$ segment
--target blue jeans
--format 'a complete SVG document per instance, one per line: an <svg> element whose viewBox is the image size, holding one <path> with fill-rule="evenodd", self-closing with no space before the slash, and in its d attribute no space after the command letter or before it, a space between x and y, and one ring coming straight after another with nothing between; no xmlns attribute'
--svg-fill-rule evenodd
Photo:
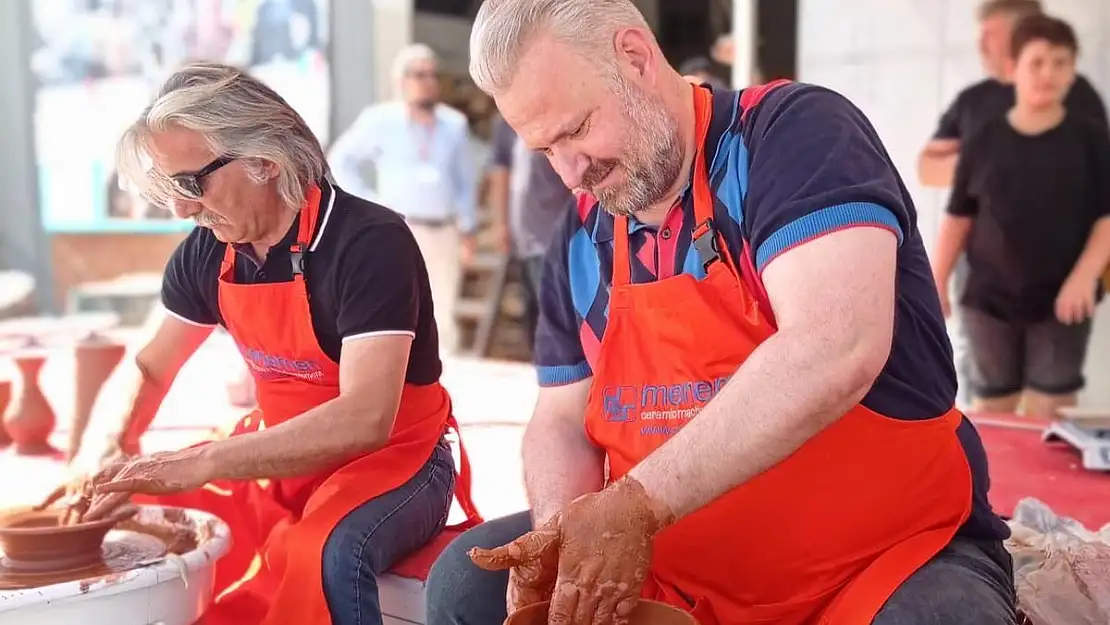
<svg viewBox="0 0 1110 625"><path fill-rule="evenodd" d="M427 543L444 528L453 498L455 481L454 461L448 443L441 441L426 464L405 484L363 504L348 514L333 530L325 544L322 556L323 588L333 625L381 625L383 621L379 602L377 577L399 561Z"/></svg>
<svg viewBox="0 0 1110 625"><path fill-rule="evenodd" d="M923 566L897 589L870 625L1015 625L1015 594L1011 559L1001 541L982 541L957 537L944 550ZM487 522L462 534L443 551L431 570L426 587L427 625L490 625L505 621L508 573L484 571L473 564L466 553L473 547L492 548L509 542L532 529L529 512L523 512Z"/></svg>

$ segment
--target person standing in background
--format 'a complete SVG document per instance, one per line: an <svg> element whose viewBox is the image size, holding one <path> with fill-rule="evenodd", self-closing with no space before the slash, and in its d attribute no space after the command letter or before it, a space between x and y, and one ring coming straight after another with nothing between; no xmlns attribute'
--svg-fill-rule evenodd
<svg viewBox="0 0 1110 625"><path fill-rule="evenodd" d="M987 123L1002 117L1015 105L1016 99L1012 76L1011 41L1015 24L1022 18L1043 13L1040 0L986 0L979 9L980 35L979 45L982 64L988 76L960 92L942 116L933 137L926 145L919 158L918 171L922 184L933 187L949 187L952 183L960 150L961 141L969 138ZM1078 74L1065 100L1066 109L1071 113L1101 122L1103 126L1109 126L1106 110L1102 100L1089 81Z"/></svg>
<svg viewBox="0 0 1110 625"><path fill-rule="evenodd" d="M1040 417L1054 417L1058 408L1075 405L1077 392L1084 387L1083 368L1096 303L1101 296L1100 276L1110 257L1110 136L1098 122L1065 110L1063 102L1073 81L1078 44L1073 29L1062 20L1034 14L1017 24L1013 44L1017 103L1006 115L989 122L964 144L947 211L941 222L932 268L944 308L948 308L947 284L957 258L966 248L970 271L959 303L974 365L972 379L977 411L1009 413L1017 411L1024 398L1024 413Z"/></svg>
<svg viewBox="0 0 1110 625"><path fill-rule="evenodd" d="M919 156L918 171L920 183L928 187L946 188L952 185L962 144L990 121L1001 119L1015 105L1016 97L1012 79L1011 41L1015 23L1027 16L1041 14L1043 10L1039 0L987 0L980 5L978 16L980 28L979 47L981 61L987 77L961 91L940 118L936 131ZM960 381L958 399L961 407L972 401L968 391L972 365L968 343L960 308L956 306L949 318L956 369ZM1101 99L1088 80L1078 74L1064 103L1070 113L1097 120L1104 126L1108 126L1106 110ZM968 271L966 259L961 256L954 263L951 283L954 293L963 293Z"/></svg>
<svg viewBox="0 0 1110 625"><path fill-rule="evenodd" d="M501 226L500 239L504 250L520 261L523 269L522 281L525 291L525 322L529 348L533 349L539 314L539 292L542 281L544 258L552 235L564 214L574 206L576 200L543 153L530 150L503 118L498 117L494 127L491 172L491 203Z"/></svg>
<svg viewBox="0 0 1110 625"><path fill-rule="evenodd" d="M437 57L431 48L421 43L404 48L394 61L393 72L399 88L400 99L370 106L361 113L349 129L336 140L330 151L329 160L336 180L354 195L383 204L404 216L425 258L431 283L441 351L452 354L457 347L457 334L454 313L460 278L460 264L468 264L473 257L475 246L474 235L477 224L476 169L470 146L468 122L461 112L441 103ZM374 169L376 185L367 185L362 175L362 168L368 165Z"/></svg>

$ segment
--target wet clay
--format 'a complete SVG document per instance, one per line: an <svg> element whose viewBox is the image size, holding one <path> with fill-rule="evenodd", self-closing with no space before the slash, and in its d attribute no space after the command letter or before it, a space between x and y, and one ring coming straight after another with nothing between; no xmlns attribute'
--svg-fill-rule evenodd
<svg viewBox="0 0 1110 625"><path fill-rule="evenodd" d="M169 554L179 555L192 551L212 536L213 528L204 523L194 530L183 527L190 522L181 510L166 509L163 522L145 522L132 518L121 520L116 518L64 527L57 526L65 510L48 510L40 512L20 512L0 518L0 590L15 590L93 578L125 572L159 559ZM59 543L59 536L83 532L89 534L79 546L70 546L71 551L52 561L42 552L28 554L18 538L13 542L10 537L21 532L37 534L38 549L50 549L50 545ZM96 540L86 528L102 526L103 530ZM44 534L53 535L51 540L41 539ZM74 556L79 551L82 557Z"/></svg>
<svg viewBox="0 0 1110 625"><path fill-rule="evenodd" d="M628 621L629 625L698 625L698 621L691 615L669 605L649 600L640 600L630 615ZM510 615L503 625L547 625L549 612L549 602L543 602L526 606Z"/></svg>
<svg viewBox="0 0 1110 625"><path fill-rule="evenodd" d="M557 528L557 536L551 536L551 522L493 550L474 548L468 553L475 565L487 570L511 570L509 597L511 606L518 608L531 602L526 600L544 598L539 593L548 591L553 605L552 611L572 622L588 622L593 610L591 602L576 600L581 596L598 598L598 609L608 609L623 617L635 605L650 564L652 537L673 521L673 514L651 499L641 484L628 475L598 492L581 496L569 504L553 521ZM558 575L550 592L540 585L547 586L554 572Z"/></svg>
<svg viewBox="0 0 1110 625"><path fill-rule="evenodd" d="M14 560L5 554L0 555L0 590L15 590L73 581L125 572L161 557L167 553L166 546L159 538L143 533L124 530L113 530L107 533L95 559L88 562L45 570L27 567L24 563Z"/></svg>
<svg viewBox="0 0 1110 625"><path fill-rule="evenodd" d="M96 563L101 559L101 547L106 535L121 519L136 513L137 509L132 507L104 520L88 523L66 524L67 510L22 510L12 511L0 517L0 547L8 569L26 571L61 571L80 568Z"/></svg>

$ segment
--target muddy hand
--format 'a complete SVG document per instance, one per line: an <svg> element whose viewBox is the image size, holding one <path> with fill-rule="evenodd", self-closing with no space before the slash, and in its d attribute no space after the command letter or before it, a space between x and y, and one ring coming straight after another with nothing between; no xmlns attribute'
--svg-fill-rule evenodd
<svg viewBox="0 0 1110 625"><path fill-rule="evenodd" d="M93 485L96 496L85 520L102 518L136 493L157 495L177 493L198 488L209 480L209 468L204 459L203 450L198 447L174 452L161 452L132 459L121 468L110 473L116 467L108 467L94 478Z"/></svg>
<svg viewBox="0 0 1110 625"><path fill-rule="evenodd" d="M509 584L507 594L507 606L509 613L531 604L550 600L555 583L559 558L560 516L556 515L537 530L525 534L508 544L492 549L472 548L468 554L474 563L482 569L495 571L509 569Z"/></svg>
<svg viewBox="0 0 1110 625"><path fill-rule="evenodd" d="M97 485L107 483L119 476L128 467L129 461L120 461L104 467L87 481L87 489L81 515L77 518L77 522L84 521L94 521L106 517L127 502L131 495L113 493L109 495L98 495L96 490Z"/></svg>
<svg viewBox="0 0 1110 625"><path fill-rule="evenodd" d="M652 501L639 483L627 476L599 492L581 497L570 504L563 512L558 574L549 614L549 624L554 625L605 625L624 624L637 604L649 568L653 536L673 521L673 515Z"/></svg>

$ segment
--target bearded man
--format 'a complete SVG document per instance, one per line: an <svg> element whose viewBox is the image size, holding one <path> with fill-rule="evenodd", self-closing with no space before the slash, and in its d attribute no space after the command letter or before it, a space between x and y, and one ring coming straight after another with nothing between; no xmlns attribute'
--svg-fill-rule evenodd
<svg viewBox="0 0 1110 625"><path fill-rule="evenodd" d="M1002 544L1009 531L987 502L987 460L975 428L953 405L956 387L950 346L911 198L874 129L855 105L829 89L783 81L735 92L693 85L666 62L645 20L629 0L486 0L477 16L471 39L471 75L529 147L544 152L567 186L583 192L547 254L536 353L541 391L522 445L531 511L488 522L463 535L441 555L428 581L428 624L495 624L521 605L550 599L550 624L603 625L625 622L641 596L691 612L702 625L1013 624L1015 616L1012 564Z"/></svg>

